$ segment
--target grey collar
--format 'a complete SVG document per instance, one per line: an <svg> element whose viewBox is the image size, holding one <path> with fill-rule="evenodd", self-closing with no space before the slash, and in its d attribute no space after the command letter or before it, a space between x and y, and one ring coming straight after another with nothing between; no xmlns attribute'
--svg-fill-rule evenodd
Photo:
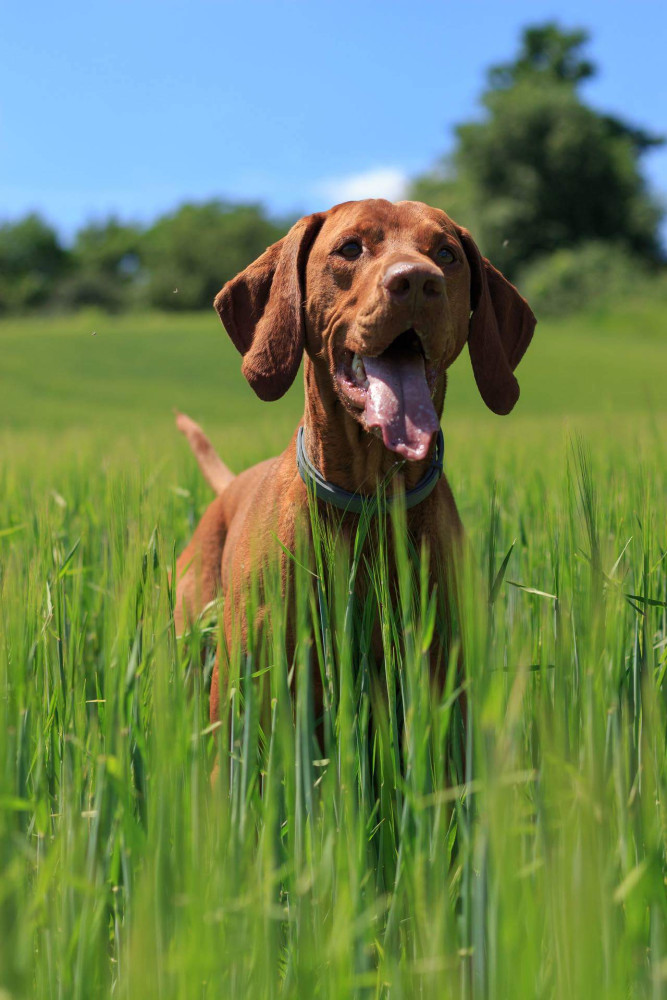
<svg viewBox="0 0 667 1000"><path fill-rule="evenodd" d="M372 512L377 503L377 495L368 496L350 492L326 480L312 464L306 453L304 439L304 428L302 424L297 433L296 451L298 471L304 483L312 488L317 498L339 509L353 513L360 513L366 509ZM434 489L442 475L444 454L444 438L441 428L437 440L434 458L425 475L414 488L397 497L393 495L385 497L384 502L389 509L399 500L409 510L428 497Z"/></svg>

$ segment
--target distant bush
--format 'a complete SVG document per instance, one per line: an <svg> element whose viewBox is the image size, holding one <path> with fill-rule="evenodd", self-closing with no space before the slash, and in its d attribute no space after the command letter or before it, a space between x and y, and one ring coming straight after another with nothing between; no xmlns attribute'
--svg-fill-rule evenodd
<svg viewBox="0 0 667 1000"><path fill-rule="evenodd" d="M45 222L35 214L30 214L17 222L0 224L0 313L21 313L48 303L58 283L67 275L70 263L68 253L62 246L55 231Z"/></svg>
<svg viewBox="0 0 667 1000"><path fill-rule="evenodd" d="M173 310L188 310L211 307L215 295L225 283L282 236L287 228L268 219L260 205L232 204L220 201L212 201L201 204L185 204L172 214L163 216L144 234L140 251L146 282L145 295L149 304L160 309Z"/></svg>
<svg viewBox="0 0 667 1000"><path fill-rule="evenodd" d="M574 247L561 249L538 258L521 272L518 281L519 288L538 316L561 316L595 306L599 306L637 292L643 286L650 287L652 272L643 264L638 262L627 248L618 244L592 241Z"/></svg>
<svg viewBox="0 0 667 1000"><path fill-rule="evenodd" d="M118 313L136 306L143 306L141 290L130 284L122 282L115 278L95 270L83 269L73 271L58 283L47 303L47 311L59 313L75 312L82 308L95 307L110 313Z"/></svg>
<svg viewBox="0 0 667 1000"><path fill-rule="evenodd" d="M112 217L107 220L88 224L77 232L74 244L69 254L70 264L67 275L58 284L49 302L50 307L58 311L71 311L82 307L95 306L114 313L141 303L142 289L141 269L142 265L141 251L143 231L136 225L122 223Z"/></svg>

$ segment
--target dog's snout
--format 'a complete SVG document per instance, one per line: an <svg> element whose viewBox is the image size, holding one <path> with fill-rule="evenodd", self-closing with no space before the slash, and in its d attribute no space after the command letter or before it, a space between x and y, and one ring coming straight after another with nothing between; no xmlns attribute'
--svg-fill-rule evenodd
<svg viewBox="0 0 667 1000"><path fill-rule="evenodd" d="M444 293L445 286L444 277L439 270L417 263L400 261L392 264L385 271L382 279L382 283L388 295L395 301L404 301L411 297L427 299L437 298Z"/></svg>

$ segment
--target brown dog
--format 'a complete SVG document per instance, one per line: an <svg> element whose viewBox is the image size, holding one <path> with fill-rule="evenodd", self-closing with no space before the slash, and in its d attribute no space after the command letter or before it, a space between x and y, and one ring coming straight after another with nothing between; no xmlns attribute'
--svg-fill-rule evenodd
<svg viewBox="0 0 667 1000"><path fill-rule="evenodd" d="M518 291L480 254L469 233L441 211L416 202L369 200L342 204L298 221L288 234L224 287L214 302L226 330L243 357L242 371L259 398L274 401L289 389L304 358L305 411L301 427L283 453L233 477L192 422L180 419L208 479L219 494L202 517L191 541L179 559L176 616L179 630L219 593L235 595L224 603L224 633L231 643L233 608L249 591L253 575L268 556L288 562L284 550L294 550L299 523L306 523L307 489L304 480L318 474L317 496L321 515L355 523L358 496L373 496L401 462L402 486L406 492L407 528L414 540L427 539L435 573L446 568L461 527L452 493L434 460L449 368L467 341L477 385L485 403L497 414L509 413L520 393L513 372L531 341L536 319ZM212 681L210 708L212 721L218 718L219 682L217 662Z"/></svg>

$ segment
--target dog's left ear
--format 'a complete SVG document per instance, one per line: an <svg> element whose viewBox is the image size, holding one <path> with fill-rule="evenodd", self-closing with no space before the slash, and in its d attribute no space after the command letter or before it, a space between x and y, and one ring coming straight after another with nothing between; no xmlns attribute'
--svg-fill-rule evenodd
<svg viewBox="0 0 667 1000"><path fill-rule="evenodd" d="M214 305L230 338L244 358L241 370L255 392L262 400L273 401L284 395L294 381L302 358L305 342L305 328L303 310L305 271L309 251L324 220L324 214L318 213L303 218L279 241L267 249L258 259L225 285L215 298Z"/></svg>
<svg viewBox="0 0 667 1000"><path fill-rule="evenodd" d="M468 231L459 227L459 234L471 271L470 305L472 312L469 328L468 344L475 379L482 398L489 408L499 414L508 414L519 398L519 385L513 373L529 345L536 325L536 320L528 304L513 285L482 255Z"/></svg>

